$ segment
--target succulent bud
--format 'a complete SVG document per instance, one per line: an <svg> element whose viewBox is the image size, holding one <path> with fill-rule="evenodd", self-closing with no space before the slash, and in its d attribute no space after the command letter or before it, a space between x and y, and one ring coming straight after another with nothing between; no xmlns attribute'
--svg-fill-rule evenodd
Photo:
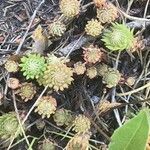
<svg viewBox="0 0 150 150"><path fill-rule="evenodd" d="M78 115L75 119L73 125L74 126L73 129L74 131L79 133L89 131L91 124L90 120L85 116L83 115Z"/></svg>
<svg viewBox="0 0 150 150"><path fill-rule="evenodd" d="M111 88L117 86L117 85L119 82L121 78L121 75L118 70L112 69L114 68L109 68L107 72L104 73L103 78L103 83L105 83L108 88Z"/></svg>
<svg viewBox="0 0 150 150"><path fill-rule="evenodd" d="M103 7L99 8L97 8L97 16L98 20L102 23L109 23L113 22L117 17L118 19L118 13L117 8L111 3L109 3Z"/></svg>
<svg viewBox="0 0 150 150"><path fill-rule="evenodd" d="M42 119L40 119L36 121L36 126L38 130L40 130L44 129L44 128L46 124L46 122Z"/></svg>
<svg viewBox="0 0 150 150"><path fill-rule="evenodd" d="M55 145L53 141L52 143L52 141L48 139L44 139L44 140L39 142L38 150L56 150L56 146Z"/></svg>
<svg viewBox="0 0 150 150"><path fill-rule="evenodd" d="M140 49L140 51L144 49L145 48L145 44L143 39L140 37L135 37L131 48L129 49L132 53L136 51L139 51Z"/></svg>
<svg viewBox="0 0 150 150"><path fill-rule="evenodd" d="M87 63L92 63L101 62L103 55L103 51L102 53L101 49L96 46L91 45L88 47L83 47L84 51L83 52L84 59L86 62Z"/></svg>
<svg viewBox="0 0 150 150"><path fill-rule="evenodd" d="M101 7L105 5L106 5L106 0L93 0L94 3L96 7Z"/></svg>
<svg viewBox="0 0 150 150"><path fill-rule="evenodd" d="M14 136L16 134L17 137L20 133L21 135L21 130L17 130L19 129L19 123L15 113L13 111L12 113L8 113L1 116L0 117L0 138L5 139L7 139ZM16 133L17 131L17 135Z"/></svg>
<svg viewBox="0 0 150 150"><path fill-rule="evenodd" d="M91 79L95 78L97 75L97 69L95 67L91 67L87 69L86 75Z"/></svg>
<svg viewBox="0 0 150 150"><path fill-rule="evenodd" d="M60 9L64 16L69 17L67 18L72 18L79 14L80 10L80 1L76 0L61 0L60 3Z"/></svg>
<svg viewBox="0 0 150 150"><path fill-rule="evenodd" d="M103 76L108 70L108 66L105 64L101 64L97 66L97 72L99 76Z"/></svg>
<svg viewBox="0 0 150 150"><path fill-rule="evenodd" d="M86 71L85 63L83 63L80 61L74 64L74 71L77 75L81 75L84 74L85 70Z"/></svg>
<svg viewBox="0 0 150 150"><path fill-rule="evenodd" d="M46 118L48 118L53 114L55 113L56 109L57 103L56 99L51 96L43 96L37 104L35 111L35 112L39 112L37 113L42 116L42 118L48 117Z"/></svg>
<svg viewBox="0 0 150 150"><path fill-rule="evenodd" d="M7 60L5 64L5 69L9 72L13 72L14 73L18 71L19 69L19 65L16 61L12 60Z"/></svg>
<svg viewBox="0 0 150 150"><path fill-rule="evenodd" d="M64 25L61 21L54 21L54 22L48 25L48 27L49 35L54 37L57 36L62 36L64 33L66 29L65 23Z"/></svg>
<svg viewBox="0 0 150 150"><path fill-rule="evenodd" d="M22 83L20 87L15 93L19 95L20 97L21 95L22 101L23 99L26 103L28 100L32 100L32 99L34 96L36 92L36 87L31 83L30 83L24 82L26 83Z"/></svg>
<svg viewBox="0 0 150 150"><path fill-rule="evenodd" d="M100 22L96 19L91 19L93 20L88 21L85 28L85 31L87 34L88 35L95 37L99 36L102 32L103 27Z"/></svg>
<svg viewBox="0 0 150 150"><path fill-rule="evenodd" d="M136 78L134 77L129 77L126 79L126 83L130 86L133 86L136 80Z"/></svg>
<svg viewBox="0 0 150 150"><path fill-rule="evenodd" d="M63 108L61 109L56 110L56 111L53 117L54 119L54 120L58 126L68 125L73 121L73 117L71 113L72 112Z"/></svg>
<svg viewBox="0 0 150 150"><path fill-rule="evenodd" d="M7 82L8 87L12 89L17 89L20 85L19 80L16 78L9 78Z"/></svg>

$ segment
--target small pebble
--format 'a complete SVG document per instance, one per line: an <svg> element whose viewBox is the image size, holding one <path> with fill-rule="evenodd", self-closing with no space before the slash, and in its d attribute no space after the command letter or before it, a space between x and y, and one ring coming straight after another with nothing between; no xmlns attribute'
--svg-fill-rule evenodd
<svg viewBox="0 0 150 150"><path fill-rule="evenodd" d="M91 99L92 100L94 104L98 103L100 99L98 96L92 96Z"/></svg>

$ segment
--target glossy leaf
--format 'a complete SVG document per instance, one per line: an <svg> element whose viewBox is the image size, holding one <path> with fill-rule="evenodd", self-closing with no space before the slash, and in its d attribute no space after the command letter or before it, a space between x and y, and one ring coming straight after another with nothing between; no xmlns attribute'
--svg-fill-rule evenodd
<svg viewBox="0 0 150 150"><path fill-rule="evenodd" d="M130 120L121 127L117 129L114 133L112 137L112 140L110 144L109 145L109 150L145 150L146 144L148 138L149 132L150 123L149 110L147 109L143 109L145 110L140 111L140 113L136 116Z"/></svg>

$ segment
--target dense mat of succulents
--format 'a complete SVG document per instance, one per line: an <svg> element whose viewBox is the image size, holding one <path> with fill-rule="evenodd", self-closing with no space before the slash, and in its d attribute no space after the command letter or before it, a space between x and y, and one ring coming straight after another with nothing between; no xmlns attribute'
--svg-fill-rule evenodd
<svg viewBox="0 0 150 150"><path fill-rule="evenodd" d="M133 90L148 84L149 76L149 57L148 40L149 30L147 30L147 25L150 21L144 22L141 16L144 12L137 7L145 8L146 1L137 0L132 3L133 10L126 1L96 0L62 0L44 1L39 5L42 0L17 1L8 0L8 2L0 2L0 6L5 8L4 12L0 10L0 16L6 16L5 24L0 22L0 85L0 145L4 150L8 148L17 149L28 149L29 147L34 150L53 150L57 149L76 150L106 150L110 141L110 137L116 128L133 116L132 113L144 106L150 105L147 103L139 103L135 105L128 105L128 103L149 98L149 85L138 91ZM16 15L9 19L9 10ZM142 26L136 25L141 23L142 19ZM149 10L146 15L150 15Z"/></svg>

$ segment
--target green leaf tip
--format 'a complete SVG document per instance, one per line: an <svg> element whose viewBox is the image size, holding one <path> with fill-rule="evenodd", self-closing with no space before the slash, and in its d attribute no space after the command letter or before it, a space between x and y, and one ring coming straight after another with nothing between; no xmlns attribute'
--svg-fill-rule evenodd
<svg viewBox="0 0 150 150"><path fill-rule="evenodd" d="M112 140L110 144L109 145L109 150L145 150L148 137L149 133L150 123L150 110L148 109L142 109L138 114L138 115L131 119L127 122L121 127L117 129L114 133L111 138Z"/></svg>

